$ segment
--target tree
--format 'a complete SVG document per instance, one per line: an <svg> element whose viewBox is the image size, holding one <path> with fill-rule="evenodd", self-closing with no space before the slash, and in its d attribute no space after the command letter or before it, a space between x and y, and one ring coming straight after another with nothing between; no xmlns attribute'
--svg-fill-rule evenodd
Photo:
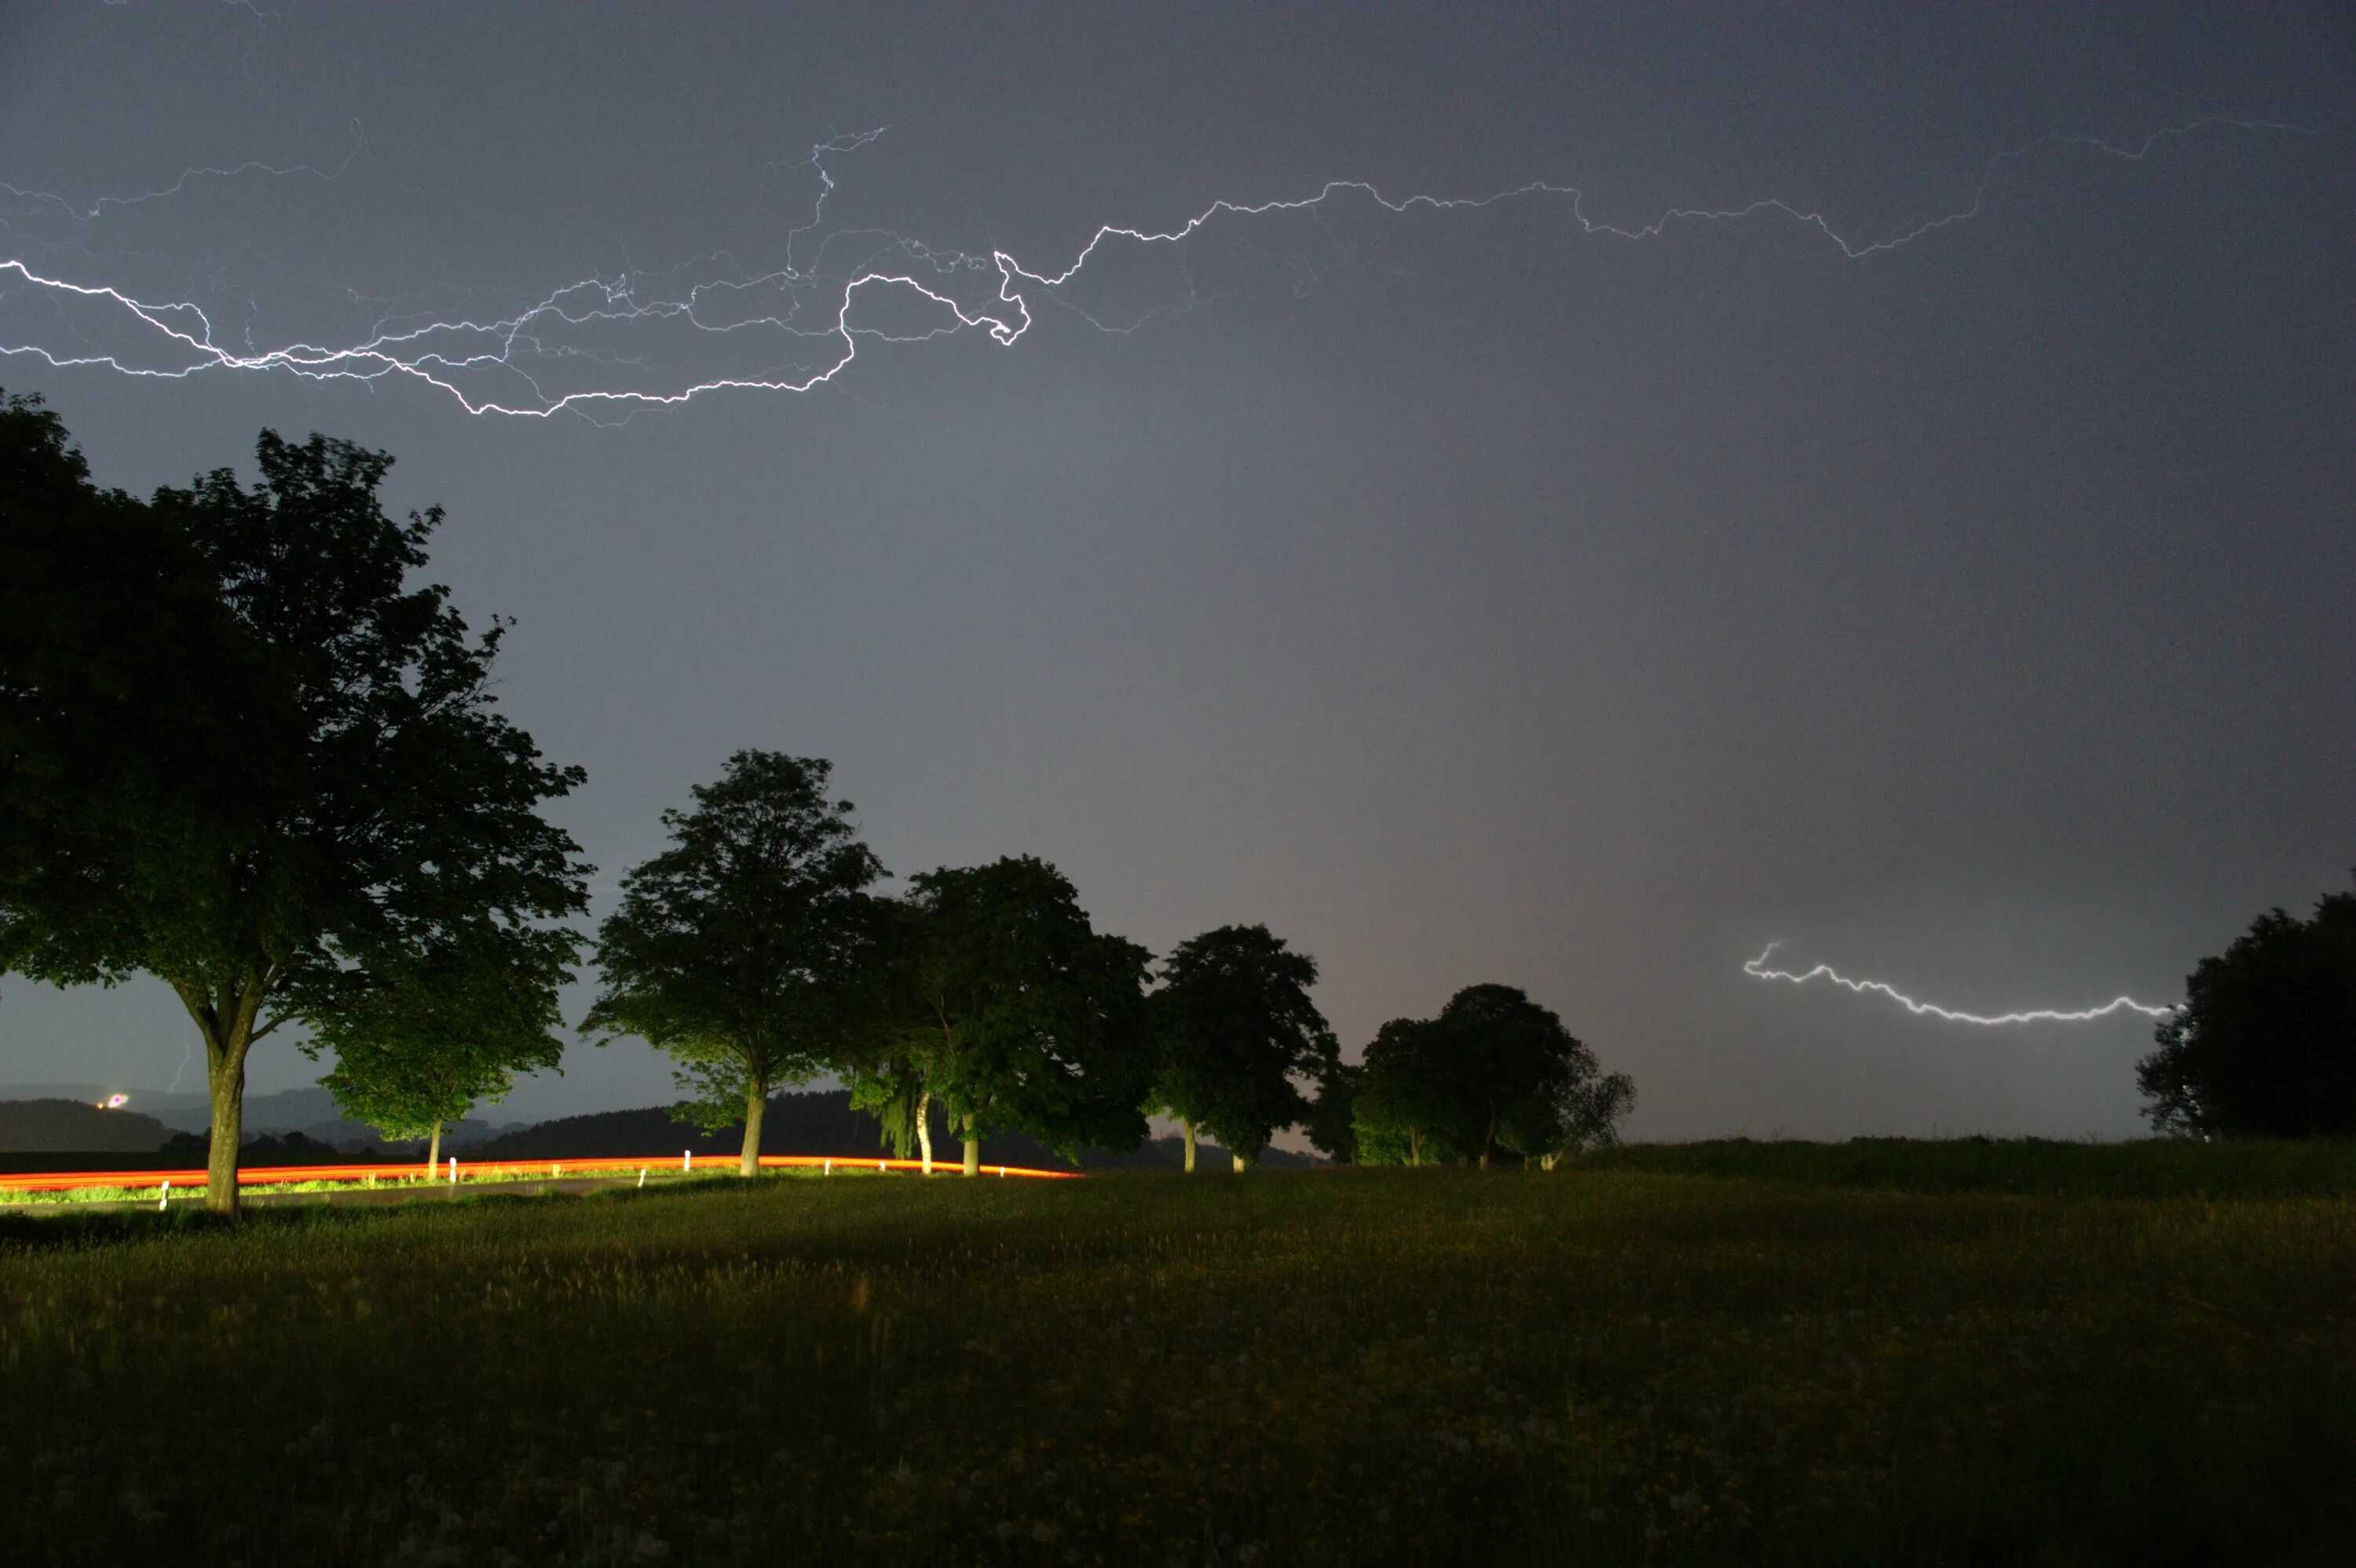
<svg viewBox="0 0 2356 1568"><path fill-rule="evenodd" d="M1564 1155L1583 1147L1616 1144L1619 1125L1633 1109L1636 1095L1633 1080L1623 1072L1604 1073L1585 1044L1577 1041L1567 1071L1508 1109L1498 1128L1499 1144L1551 1172Z"/></svg>
<svg viewBox="0 0 2356 1568"><path fill-rule="evenodd" d="M1574 1057L1582 1049L1554 1012L1533 1001L1519 988L1493 984L1467 987L1451 997L1436 1020L1448 1038L1449 1082L1457 1101L1456 1122L1470 1138L1476 1163L1486 1168L1510 1113L1518 1105L1558 1097L1570 1074Z"/></svg>
<svg viewBox="0 0 2356 1568"><path fill-rule="evenodd" d="M1473 1142L1453 1055L1454 1039L1436 1019L1397 1019L1385 1023L1366 1049L1353 1100L1353 1127L1359 1163L1372 1165L1401 1163L1416 1166L1471 1152Z"/></svg>
<svg viewBox="0 0 2356 1568"><path fill-rule="evenodd" d="M860 1043L846 1074L851 1105L877 1118L881 1143L901 1159L917 1154L924 1175L934 1173L933 1131L938 1108L925 1075L924 1059L934 1036L922 989L923 917L914 904L901 900L880 905L865 981L859 992L862 1017L853 1032Z"/></svg>
<svg viewBox="0 0 2356 1568"><path fill-rule="evenodd" d="M875 935L874 901L865 891L885 872L851 825L851 803L826 799L831 768L827 761L745 750L732 755L719 782L693 788L694 809L663 813L672 847L626 875L618 909L600 926L598 958L605 986L585 1023L603 1036L638 1035L681 1063L680 1083L693 1093L687 1116L713 1130L743 1115L740 1175L756 1173L764 1108L772 1089L849 1062L863 966Z"/></svg>
<svg viewBox="0 0 2356 1568"><path fill-rule="evenodd" d="M322 1081L345 1114L396 1138L427 1138L429 1168L438 1163L444 1124L461 1119L478 1100L502 1098L516 1074L556 1067L562 1056L556 988L571 980L572 944L562 933L477 922L456 926L422 952L371 954L367 967L350 967L340 977L349 993L339 1007L322 1010L305 1051L333 1050L336 1064Z"/></svg>
<svg viewBox="0 0 2356 1568"><path fill-rule="evenodd" d="M211 1104L208 1206L234 1214L246 1060L253 1044L290 1022L331 1031L354 994L347 972L389 954L429 952L474 922L526 928L583 909L586 871L570 837L540 816L541 805L580 784L581 770L552 766L495 708L488 678L507 624L473 637L439 584L411 588L440 510L391 519L377 498L391 457L317 435L298 446L265 430L256 445L262 483L250 490L224 469L137 505L113 496L95 510L60 468L56 428L12 404L13 455L48 481L11 487L5 541L42 563L7 606L32 612L6 644L0 689L0 965L56 984L107 983L145 971L173 987L203 1038ZM89 560L91 518L130 547L123 568ZM115 631L126 638L87 677L75 662ZM86 584L98 592L94 608L69 603Z"/></svg>
<svg viewBox="0 0 2356 1568"><path fill-rule="evenodd" d="M16 397L0 403L0 965L68 984L119 972L118 957L141 943L125 887L143 877L168 887L174 879L165 858L177 848L194 869L204 865L206 816L234 803L198 797L202 788L221 784L220 736L250 731L255 716L238 712L246 660L209 571L190 542L162 524L150 508L118 491L100 491L58 416L34 397Z"/></svg>
<svg viewBox="0 0 2356 1568"><path fill-rule="evenodd" d="M1586 1142L1608 1140L1633 1104L1633 1083L1622 1074L1603 1075L1590 1050L1570 1034L1557 1015L1515 988L1494 984L1462 988L1432 1020L1396 1019L1385 1025L1369 1049L1355 1089L1352 1114L1359 1161L1371 1164L1461 1158L1486 1167L1500 1148L1552 1168L1561 1154Z"/></svg>
<svg viewBox="0 0 2356 1568"><path fill-rule="evenodd" d="M1219 927L1181 944L1162 965L1162 987L1151 999L1159 1066L1150 1105L1179 1120L1184 1136L1184 1169L1194 1169L1198 1129L1207 1129L1231 1153L1237 1171L1248 1168L1267 1145L1273 1131L1300 1122L1310 1109L1292 1079L1316 1076L1338 1053L1332 1033L1307 992L1318 976L1314 959L1290 949L1263 925Z"/></svg>
<svg viewBox="0 0 2356 1568"><path fill-rule="evenodd" d="M2145 1114L2158 1132L2184 1136L2297 1137L2356 1134L2356 892L2324 895L2311 918L2303 922L2277 908L2262 915L2221 955L2202 959L2187 980L2185 1003L2160 1020L2155 1030L2158 1049L2137 1064L2137 1084L2150 1102Z"/></svg>
<svg viewBox="0 0 2356 1568"><path fill-rule="evenodd" d="M1038 859L1022 856L975 868L940 869L912 878L893 989L895 1002L885 1056L905 1054L963 1140L965 1174L978 1175L980 1139L990 1131L1020 1131L1074 1159L1084 1147L1133 1148L1146 1132L1142 1109L1155 1069L1142 987L1150 955L1132 942L1094 931L1068 880Z"/></svg>
<svg viewBox="0 0 2356 1568"><path fill-rule="evenodd" d="M1338 1166L1360 1163L1355 1122L1355 1102L1361 1070L1335 1057L1323 1064L1319 1074L1317 1094L1305 1123L1310 1143Z"/></svg>

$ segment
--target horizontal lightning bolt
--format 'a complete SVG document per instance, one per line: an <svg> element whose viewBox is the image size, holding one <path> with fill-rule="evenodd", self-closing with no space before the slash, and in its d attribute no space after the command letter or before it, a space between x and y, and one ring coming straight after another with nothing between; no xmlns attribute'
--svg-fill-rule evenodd
<svg viewBox="0 0 2356 1568"><path fill-rule="evenodd" d="M2157 1019L2177 1012L2178 1007L2147 1005L2124 995L2098 1007L2075 1009L2036 1008L1990 1016L1974 1014L1916 1000L1883 981L1851 979L1822 963L1802 973L1767 967L1777 942L1743 965L1744 973L1755 978L1803 985L1821 979L1859 994L1877 994L1896 1002L1916 1016L1932 1016L1946 1021L1989 1027L2005 1027L2050 1022L2089 1022L2124 1012L2134 1012Z"/></svg>
<svg viewBox="0 0 2356 1568"><path fill-rule="evenodd" d="M81 345L0 340L0 355L32 357L56 368L95 367L142 379L181 380L205 371L282 371L318 381L412 379L450 396L467 414L536 418L675 405L723 390L807 393L833 381L856 360L862 341L910 344L979 330L1001 346L1016 344L1033 325L1033 296L1061 304L1106 332L1133 330L1101 323L1062 294L1107 246L1179 247L1215 221L1318 211L1341 197L1361 198L1385 213L1473 211L1519 200L1560 199L1586 236L1635 242L1657 239L1672 227L1776 218L1811 231L1849 261L1897 251L1983 213L2001 167L2051 148L2078 148L2136 162L2163 144L2212 129L2316 134L2320 127L2209 115L2122 144L2083 135L2048 133L1989 159L1967 204L1883 239L1851 239L1819 211L1772 197L1730 208L1670 207L1649 223L1629 228L1590 218L1580 188L1538 180L1482 197L1387 196L1368 181L1334 180L1301 197L1252 202L1221 199L1166 229L1105 224L1060 268L1030 268L1001 249L984 256L935 248L889 230L841 229L819 236L812 263L797 263L796 245L817 230L836 182L823 160L871 144L881 130L834 138L787 167L814 169L820 185L808 221L787 233L782 265L763 274L700 282L674 297L640 298L647 278L580 279L508 315L377 325L357 341L336 345L295 341L267 347L228 345L198 303L142 299L122 287L58 276L22 255L0 259L0 307L37 299L58 310ZM722 338L766 331L818 348L816 362L690 380L664 389L609 383L561 391L541 386L535 368L629 364L608 351L559 339L562 334L658 324ZM360 140L334 169L259 164L191 170L157 190L80 204L1 184L0 190L87 224L116 208L177 196L201 178L252 174L339 178L366 144ZM943 313L927 330L891 333L852 324L854 304L877 291L908 295ZM145 356L92 343L78 311L145 343ZM821 274L829 250L867 242L870 260L851 272ZM528 395L478 389L486 375L521 384ZM782 313L748 304L765 293L791 303ZM984 298L961 301L950 289L969 279Z"/></svg>
<svg viewBox="0 0 2356 1568"><path fill-rule="evenodd" d="M83 206L52 193L23 187L0 180L0 192L58 212L78 223L94 222L114 209L161 200L181 194L204 179L232 179L255 173L284 178L303 176L331 183L339 179L368 145L358 120L350 123L354 143L340 162L327 170L309 164L283 166L252 159L231 166L203 166L187 168L168 185L126 196L102 196Z"/></svg>

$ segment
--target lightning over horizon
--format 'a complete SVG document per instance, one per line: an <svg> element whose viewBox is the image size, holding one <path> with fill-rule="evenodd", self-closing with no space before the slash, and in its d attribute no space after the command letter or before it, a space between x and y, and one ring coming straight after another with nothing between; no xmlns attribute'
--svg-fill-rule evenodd
<svg viewBox="0 0 2356 1568"><path fill-rule="evenodd" d="M206 371L280 372L320 381L413 380L450 398L467 414L542 419L677 405L720 391L807 393L832 383L857 360L862 344L916 344L977 332L1010 347L1033 330L1035 303L1058 304L1102 333L1126 334L1171 307L1153 305L1116 323L1068 295L1087 271L1115 248L1176 251L1214 225L1304 214L1323 224L1328 209L1353 199L1376 215L1468 212L1526 201L1561 203L1583 237L1644 243L1677 228L1775 220L1794 227L1839 260L1855 262L1898 251L1985 214L2006 165L2063 149L2139 162L2162 146L2208 131L2315 134L2319 127L2210 114L2123 143L2052 132L1989 158L1968 200L1937 216L1873 239L1837 228L1823 209L1772 196L1729 207L1674 206L1633 227L1592 217L1581 187L1539 180L1480 196L1387 195L1371 181L1337 178L1301 197L1255 201L1223 197L1168 228L1102 223L1063 265L1030 265L1001 247L979 252L936 247L891 229L821 229L837 180L827 161L873 144L882 128L833 137L783 168L816 174L808 219L787 231L776 267L746 272L720 251L668 270L577 278L494 315L382 316L348 341L300 339L235 343L209 308L193 298L154 298L122 283L73 275L27 250L0 258L0 356L30 357L55 368L95 368L138 379L183 380ZM339 180L369 145L357 124L351 149L332 167L261 163L193 169L150 191L78 201L0 182L0 193L87 228L120 208L182 196L199 182L253 175ZM931 319L880 325L863 303L891 297ZM836 267L830 254L855 251L858 259ZM626 333L659 340L622 347Z"/></svg>
<svg viewBox="0 0 2356 1568"><path fill-rule="evenodd" d="M1743 973L1756 979L1783 981L1801 987L1821 978L1859 995L1877 994L1905 1008L1912 1014L1984 1027L2011 1027L2039 1023L2075 1023L2094 1021L2125 1012L2135 1012L2157 1020L2176 1012L2179 1005L2154 1006L2123 994L2098 1007L2071 1009L2034 1008L1993 1015L1976 1014L1917 1000L1883 981L1853 979L1823 964L1797 972L1766 967L1780 942L1770 944L1757 957L1743 964Z"/></svg>

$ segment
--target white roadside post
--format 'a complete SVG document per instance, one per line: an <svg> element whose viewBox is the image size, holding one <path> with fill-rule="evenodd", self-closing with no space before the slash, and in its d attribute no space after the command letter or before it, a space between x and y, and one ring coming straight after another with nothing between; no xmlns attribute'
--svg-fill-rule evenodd
<svg viewBox="0 0 2356 1568"><path fill-rule="evenodd" d="M163 1181L158 1206L159 1211L167 1209L171 1182L166 1179Z"/></svg>
<svg viewBox="0 0 2356 1568"><path fill-rule="evenodd" d="M682 1173L691 1173L691 1149L682 1151Z"/></svg>
<svg viewBox="0 0 2356 1568"><path fill-rule="evenodd" d="M830 1177L831 1171L831 1157L827 1157L825 1161L823 1174Z"/></svg>
<svg viewBox="0 0 2356 1568"><path fill-rule="evenodd" d="M645 1184L648 1172L647 1168L642 1167L638 1174L637 1188L642 1189Z"/></svg>
<svg viewBox="0 0 2356 1568"><path fill-rule="evenodd" d="M458 1161L455 1155L449 1158L449 1183L454 1189L457 1183L457 1170Z"/></svg>

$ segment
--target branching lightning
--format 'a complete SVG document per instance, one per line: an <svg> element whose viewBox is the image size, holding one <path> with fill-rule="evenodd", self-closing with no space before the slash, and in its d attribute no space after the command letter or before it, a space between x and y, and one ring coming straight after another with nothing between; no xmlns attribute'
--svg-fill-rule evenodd
<svg viewBox="0 0 2356 1568"><path fill-rule="evenodd" d="M1483 196L1387 195L1365 180L1335 180L1301 197L1253 201L1223 198L1166 229L1103 224L1062 266L1033 267L1001 248L980 253L935 247L894 230L821 229L836 181L827 161L869 144L882 130L833 138L786 168L813 170L819 184L807 221L786 232L776 267L750 272L716 255L662 273L578 278L501 315L381 318L351 341L235 342L195 299L152 299L118 283L73 275L28 253L0 258L0 354L173 381L209 371L282 372L318 381L414 381L450 397L468 414L543 419L563 411L590 417L680 403L723 390L804 393L837 381L868 344L913 344L976 332L1011 347L1032 330L1034 302L1057 304L1105 332L1129 332L1156 310L1110 325L1068 296L1087 269L1115 249L1178 251L1214 225L1305 213L1323 222L1328 208L1354 200L1380 214L1448 213L1537 201L1560 204L1586 237L1634 243L1654 240L1675 228L1780 220L1850 262L1901 250L1983 215L2005 165L2062 148L2139 162L2162 145L2211 131L2316 133L2318 127L2210 115L2125 144L2052 133L1990 158L1967 202L1899 232L1870 240L1841 232L1822 211L1772 196L1731 207L1676 206L1633 228L1592 218L1580 187L1538 180ZM153 191L78 202L0 183L0 194L88 226L121 208L180 196L203 180L254 175L338 179L367 145L357 131L354 148L333 168L258 163L191 170ZM724 354L732 365L716 374L656 370L643 348L625 355L612 340L623 332L654 336L684 361ZM931 315L932 325L894 330L856 319L863 302L887 296Z"/></svg>
<svg viewBox="0 0 2356 1568"><path fill-rule="evenodd" d="M53 193L23 187L0 180L0 193L54 210L78 223L91 223L115 210L172 197L208 179L232 179L257 173L276 177L306 176L329 183L339 179L366 149L366 140L359 121L352 122L353 145L337 164L326 169L308 164L282 166L253 159L231 166L201 166L186 169L167 185L124 196L102 196L80 205Z"/></svg>
<svg viewBox="0 0 2356 1568"><path fill-rule="evenodd" d="M2009 1027L2040 1023L2083 1023L2132 1011L2158 1020L2177 1011L2177 1007L2145 1004L2124 994L2098 1007L2072 1009L2035 1008L1996 1015L1977 1015L1916 1000L1883 981L1851 979L1822 963L1802 973L1771 968L1767 965L1779 944L1771 944L1762 954L1743 965L1744 973L1755 978L1804 985L1821 979L1859 994L1876 994L1898 1003L1914 1015L1933 1017L1945 1021L1988 1027Z"/></svg>

